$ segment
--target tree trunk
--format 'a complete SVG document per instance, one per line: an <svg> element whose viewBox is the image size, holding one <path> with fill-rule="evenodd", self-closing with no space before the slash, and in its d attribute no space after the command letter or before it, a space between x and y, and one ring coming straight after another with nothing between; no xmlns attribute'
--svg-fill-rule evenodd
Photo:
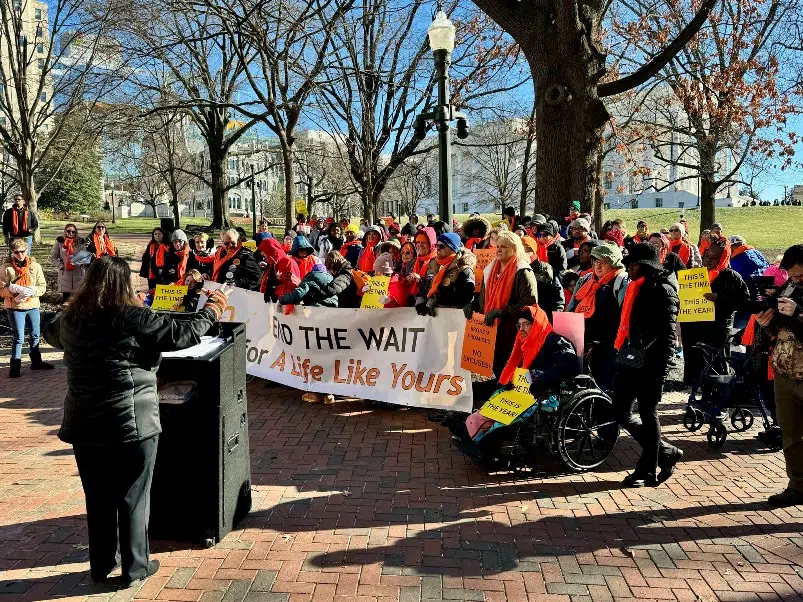
<svg viewBox="0 0 803 602"><path fill-rule="evenodd" d="M175 229L180 229L180 210L179 206L178 193L174 189L171 193L171 205L173 213L174 219L174 225Z"/></svg>
<svg viewBox="0 0 803 602"><path fill-rule="evenodd" d="M592 225L595 231L599 233L602 227L604 215L604 198L602 192L602 170L604 154L598 151L596 159L594 197L594 201L592 211L593 220Z"/></svg>
<svg viewBox="0 0 803 602"><path fill-rule="evenodd" d="M698 151L700 159L699 175L700 181L700 230L710 229L713 224L716 220L716 213L715 196L719 184L715 179L715 170L716 154L715 149L708 148L706 145L698 145Z"/></svg>
<svg viewBox="0 0 803 602"><path fill-rule="evenodd" d="M294 225L295 177L295 172L292 157L292 149L283 147L282 152L283 157L284 177L285 213L286 230L290 230Z"/></svg>
<svg viewBox="0 0 803 602"><path fill-rule="evenodd" d="M36 188L32 173L25 171L27 172L21 173L20 184L20 191L30 211L37 214L38 202L39 193ZM41 234L40 229L33 232L33 242L37 244L41 242Z"/></svg>
<svg viewBox="0 0 803 602"><path fill-rule="evenodd" d="M212 198L212 212L213 214L211 226L216 229L228 228L232 225L227 199L225 168L227 156L226 151L222 152L218 149L213 150L211 145L209 146L210 156L210 175Z"/></svg>
<svg viewBox="0 0 803 602"><path fill-rule="evenodd" d="M527 203L529 191L530 173L532 168L531 163L532 148L535 142L535 112L533 111L528 122L527 133L527 140L524 151L523 164L521 174L521 181L520 202L519 215L524 216L527 212Z"/></svg>

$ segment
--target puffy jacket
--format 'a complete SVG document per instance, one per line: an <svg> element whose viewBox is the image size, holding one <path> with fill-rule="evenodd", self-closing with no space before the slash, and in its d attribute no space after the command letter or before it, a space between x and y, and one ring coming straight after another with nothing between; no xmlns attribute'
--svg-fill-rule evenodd
<svg viewBox="0 0 803 602"><path fill-rule="evenodd" d="M261 273L252 253L249 249L242 247L237 254L227 259L221 266L218 273L217 282L222 284L226 281L228 272L232 272L235 287L250 290L256 290L261 280Z"/></svg>
<svg viewBox="0 0 803 602"><path fill-rule="evenodd" d="M77 325L70 324L58 316L43 327L43 335L49 344L64 351L64 363L67 367L67 392L62 423L58 436L67 443L107 445L144 440L161 432L156 375L162 352L185 348L196 345L215 321L215 313L208 308L178 319L140 307L130 307L115 315L100 313Z"/></svg>
<svg viewBox="0 0 803 602"><path fill-rule="evenodd" d="M474 238L478 238L482 240L471 244L470 250L488 248L491 225L487 219L481 216L476 216L466 220L463 225L463 232L465 236L463 243L465 244ZM475 236L475 230L479 231Z"/></svg>
<svg viewBox="0 0 803 602"><path fill-rule="evenodd" d="M336 295L329 294L326 290L326 286L330 284L333 280L332 276L326 272L312 270L302 280L295 290L282 296L279 300L280 304L287 305L302 304L306 306L315 306L338 307L338 299Z"/></svg>
<svg viewBox="0 0 803 602"><path fill-rule="evenodd" d="M563 272L567 270L567 258L566 251L562 245L558 242L552 242L547 248L547 260L553 271L553 275L559 278Z"/></svg>
<svg viewBox="0 0 803 602"><path fill-rule="evenodd" d="M560 279L555 276L551 265L545 262L540 262L537 259L531 263L531 268L535 277L538 295L538 305L544 310L551 323L553 312L563 312L565 303L562 285Z"/></svg>
<svg viewBox="0 0 803 602"><path fill-rule="evenodd" d="M676 290L669 279L670 274L665 271L645 275L646 279L633 303L630 320L630 341L636 346L647 349L647 362L643 370L651 375L658 374L665 378L670 371L670 361L674 355L676 326L679 309L679 302Z"/></svg>
<svg viewBox="0 0 803 602"><path fill-rule="evenodd" d="M473 301L475 288L475 277L474 270L476 266L476 256L463 247L456 253L455 258L447 268L440 285L434 295L429 296L429 290L433 279L441 267L435 259L429 262L426 279L421 282L415 301L416 306L425 303L430 307L443 307L462 308L469 304Z"/></svg>
<svg viewBox="0 0 803 602"><path fill-rule="evenodd" d="M742 277L744 281L749 283L753 277L762 275L764 271L769 267L769 263L761 252L751 247L747 247L744 251L739 251L743 245L735 248L730 260L730 267Z"/></svg>
<svg viewBox="0 0 803 602"><path fill-rule="evenodd" d="M353 268L351 264L347 262L334 276L332 281L324 287L324 292L330 296L336 296L338 300L337 306L343 308L359 308L361 301L358 290L353 278Z"/></svg>
<svg viewBox="0 0 803 602"><path fill-rule="evenodd" d="M34 258L30 256L31 264L29 268L31 276L31 284L36 290L35 295L20 303L15 302L16 295L6 288L12 283L16 277L16 273L12 265L13 259L9 257L3 262L0 274L0 295L4 300L4 307L7 309L22 310L34 309L40 307L40 297L46 292L46 281L42 267Z"/></svg>
<svg viewBox="0 0 803 602"><path fill-rule="evenodd" d="M563 383L569 383L576 377L580 370L580 363L574 347L569 340L553 331L546 336L541 350L527 369L534 372L535 379L546 389L552 390L556 389Z"/></svg>

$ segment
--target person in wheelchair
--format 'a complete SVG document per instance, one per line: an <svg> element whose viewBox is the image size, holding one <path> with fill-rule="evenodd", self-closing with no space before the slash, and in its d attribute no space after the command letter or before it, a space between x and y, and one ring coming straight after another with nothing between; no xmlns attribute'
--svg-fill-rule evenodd
<svg viewBox="0 0 803 602"><path fill-rule="evenodd" d="M537 304L525 308L520 314L516 326L518 331L511 354L498 381L499 389L512 389L514 373L518 367L528 369L531 381L530 391L537 400L543 400L558 392L562 383L572 381L579 372L579 362L572 343L564 337L554 332L546 314ZM478 411L468 416L464 413L455 413L449 421L448 426L459 442L458 446L465 452L477 458L481 458L493 452L494 444L489 437L484 441L486 434L501 427L501 423L485 418ZM538 404L534 404L517 418L513 424L528 419L538 408Z"/></svg>

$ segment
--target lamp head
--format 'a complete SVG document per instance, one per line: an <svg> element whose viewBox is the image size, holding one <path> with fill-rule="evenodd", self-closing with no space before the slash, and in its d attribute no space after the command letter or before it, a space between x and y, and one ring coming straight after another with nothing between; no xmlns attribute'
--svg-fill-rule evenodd
<svg viewBox="0 0 803 602"><path fill-rule="evenodd" d="M439 10L428 30L431 51L445 50L450 53L454 48L455 42L455 25L449 20L444 11Z"/></svg>

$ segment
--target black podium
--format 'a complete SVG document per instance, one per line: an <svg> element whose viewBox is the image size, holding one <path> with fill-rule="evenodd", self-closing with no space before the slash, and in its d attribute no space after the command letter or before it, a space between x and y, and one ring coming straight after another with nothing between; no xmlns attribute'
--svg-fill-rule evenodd
<svg viewBox="0 0 803 602"><path fill-rule="evenodd" d="M194 357L164 355L158 371L160 414L162 427L154 473L151 497L150 536L157 539L190 541L212 546L221 540L251 508L251 484L246 391L246 341L244 324L220 323L208 335L219 336L224 342L193 352Z"/></svg>

